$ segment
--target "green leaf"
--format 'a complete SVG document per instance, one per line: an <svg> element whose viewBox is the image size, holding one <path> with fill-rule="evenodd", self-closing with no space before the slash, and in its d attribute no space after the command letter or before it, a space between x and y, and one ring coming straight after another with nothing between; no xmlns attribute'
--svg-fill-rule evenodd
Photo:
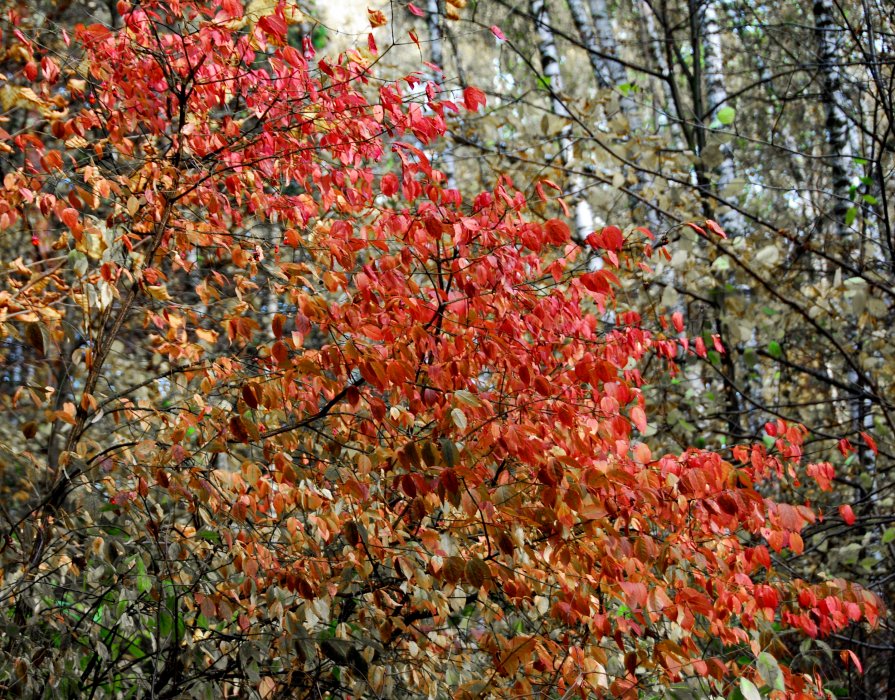
<svg viewBox="0 0 895 700"><path fill-rule="evenodd" d="M721 255L711 265L712 269L720 271L726 271L730 269L730 261L727 255Z"/></svg>
<svg viewBox="0 0 895 700"><path fill-rule="evenodd" d="M777 358L782 357L782 349L780 344L776 341L771 341L768 345L768 352L772 357Z"/></svg>
<svg viewBox="0 0 895 700"><path fill-rule="evenodd" d="M895 540L895 527L890 527L885 530L882 536L882 543L887 544Z"/></svg>
<svg viewBox="0 0 895 700"><path fill-rule="evenodd" d="M454 408L451 412L452 421L456 427L460 429L461 431L466 430L468 424L467 419L465 415L462 410L458 408Z"/></svg>
<svg viewBox="0 0 895 700"><path fill-rule="evenodd" d="M137 557L136 562L137 575L136 580L136 584L138 592L143 593L150 591L152 587L151 580L147 574L144 562L140 557Z"/></svg>
<svg viewBox="0 0 895 700"><path fill-rule="evenodd" d="M88 268L88 259L85 254L77 250L71 250L68 254L68 259L71 266L76 275L80 277L86 273Z"/></svg>
<svg viewBox="0 0 895 700"><path fill-rule="evenodd" d="M785 691L783 674L776 659L770 654L766 652L761 652L757 658L757 668L760 675L767 685L776 690Z"/></svg>
<svg viewBox="0 0 895 700"><path fill-rule="evenodd" d="M454 442L446 438L442 438L439 440L442 450L444 460L448 467L453 468L459 463L460 459L459 450Z"/></svg>
<svg viewBox="0 0 895 700"><path fill-rule="evenodd" d="M872 195L868 194L863 194L862 198L864 202L873 205L879 204L877 198Z"/></svg>
<svg viewBox="0 0 895 700"><path fill-rule="evenodd" d="M845 217L845 223L848 227L855 221L857 214L857 207L850 207L847 211Z"/></svg>
<svg viewBox="0 0 895 700"><path fill-rule="evenodd" d="M324 48L327 44L329 40L326 28L318 24L313 28L311 39L314 48L319 50Z"/></svg>
<svg viewBox="0 0 895 700"><path fill-rule="evenodd" d="M749 680L745 678L740 678L740 689L745 700L761 700L761 696L757 687Z"/></svg>
<svg viewBox="0 0 895 700"><path fill-rule="evenodd" d="M460 389L454 392L453 396L459 402L465 405L476 407L481 407L482 403L480 399L469 391Z"/></svg>
<svg viewBox="0 0 895 700"><path fill-rule="evenodd" d="M729 125L733 123L736 115L736 111L733 107L725 106L717 111L716 116L719 122L724 125Z"/></svg>

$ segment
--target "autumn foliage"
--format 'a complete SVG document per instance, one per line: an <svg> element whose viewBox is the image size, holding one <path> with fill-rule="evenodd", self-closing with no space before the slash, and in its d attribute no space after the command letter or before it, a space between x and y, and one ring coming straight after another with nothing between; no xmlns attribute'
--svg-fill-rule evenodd
<svg viewBox="0 0 895 700"><path fill-rule="evenodd" d="M8 261L0 292L0 327L7 344L23 346L40 365L10 393L5 420L20 429L22 467L6 467L1 589L5 623L0 683L28 697L48 693L182 697L257 692L263 697L652 697L666 688L688 688L699 696L824 698L819 675L792 662L792 649L767 644L769 629L791 628L796 640L823 636L880 615L877 598L841 580L792 581L785 567L787 552L802 552L801 530L818 517L809 506L773 502L755 490L766 479L801 477L802 428L777 421L766 427L771 445L743 445L724 455L692 449L682 454L653 454L639 363L707 352L702 339L687 340L679 318L650 333L637 313L617 311L613 292L628 267L646 264L650 232L605 228L580 245L571 239L555 189L538 185L540 218L508 177L467 201L433 165L425 146L443 134L452 112L482 109L485 95L470 87L461 105L417 77L380 83L372 72L377 46L324 60L294 36L295 7L282 1L261 17L246 16L239 0L147 2L119 6L123 27L79 26L65 62L11 28L18 70L6 87L29 117L23 129L0 132L0 147L20 164L5 172L0 199L1 236L28 240L27 253ZM148 358L142 381L123 373L136 356ZM828 486L830 465L808 465L807 473Z"/></svg>

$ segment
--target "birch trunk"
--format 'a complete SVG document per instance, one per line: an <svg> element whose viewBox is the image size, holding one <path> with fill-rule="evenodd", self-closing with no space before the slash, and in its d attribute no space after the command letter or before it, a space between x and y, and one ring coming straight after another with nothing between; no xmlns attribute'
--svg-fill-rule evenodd
<svg viewBox="0 0 895 700"><path fill-rule="evenodd" d="M829 157L829 163L834 201L832 212L831 231L840 236L845 236L847 229L845 220L849 205L847 195L850 184L847 119L842 107L845 103L837 63L835 34L834 11L832 0L815 0L813 7L817 48L817 64L822 87L822 99L826 117L825 124Z"/></svg>
<svg viewBox="0 0 895 700"><path fill-rule="evenodd" d="M537 47L541 63L541 69L550 91L551 110L556 116L567 118L571 116L560 96L563 89L563 84L555 39L551 26L549 14L545 0L530 0L530 12L535 22L538 39ZM573 175L568 179L573 193L573 200L575 212L575 227L578 240L583 241L594 229L594 219L592 210L583 193L584 183L581 175ZM571 133L571 126L566 126L560 134L561 156L564 168L570 168L574 161L574 146Z"/></svg>
<svg viewBox="0 0 895 700"><path fill-rule="evenodd" d="M444 40L441 22L441 15L440 0L428 0L428 11L427 24L430 53L430 62L438 67L441 71L434 71L433 79L436 84L443 88L444 84ZM444 170L447 180L447 188L456 189L456 182L453 155L448 144L442 155Z"/></svg>
<svg viewBox="0 0 895 700"><path fill-rule="evenodd" d="M626 67L617 59L620 55L613 31L608 7L605 0L590 0L591 19L581 0L566 0L581 41L588 54L598 85L602 87L607 85L616 89L629 82ZM642 122L639 105L631 96L630 91L619 90L619 108L627 120L630 134L634 134L641 130ZM647 208L646 215L646 225L651 229L658 232L661 224L654 210ZM635 193L639 195L648 183L646 173L638 171L636 184L632 188ZM631 210L636 208L638 202L636 197L631 197Z"/></svg>
<svg viewBox="0 0 895 700"><path fill-rule="evenodd" d="M618 58L620 54L606 0L589 0L589 4L596 38L596 46L602 54L611 57ZM620 107L628 119L631 130L638 131L642 124L637 105L629 95L622 94L620 98ZM612 85L616 88L627 83L628 79L626 68L619 61L609 58L604 61ZM574 5L581 5L581 0L568 0L570 8Z"/></svg>
<svg viewBox="0 0 895 700"><path fill-rule="evenodd" d="M721 34L715 1L709 0L703 8L702 29L705 43L704 52L706 95L707 104L705 117L710 123L729 99L725 84L724 63ZM735 164L733 151L729 144L725 143L720 146L722 158L720 163L715 169L717 176L716 188L718 195L725 198L729 197L728 189L735 178ZM746 234L746 223L740 213L733 209L725 207L719 215L719 221L723 228L732 236Z"/></svg>
<svg viewBox="0 0 895 700"><path fill-rule="evenodd" d="M599 46L582 0L566 0L580 39L587 53L592 70L599 88L607 88L618 84L609 67L600 56L597 47Z"/></svg>
<svg viewBox="0 0 895 700"><path fill-rule="evenodd" d="M639 13L643 43L650 61L667 77L670 73L656 25L654 14L650 8L645 7ZM668 116L673 108L674 100L671 88L667 80L654 79L652 91L655 97L661 94L663 98L658 107L654 101L654 110L656 114L656 127L661 128L669 126ZM676 141L681 140L679 121L675 119L671 125ZM681 144L675 143L676 148Z"/></svg>

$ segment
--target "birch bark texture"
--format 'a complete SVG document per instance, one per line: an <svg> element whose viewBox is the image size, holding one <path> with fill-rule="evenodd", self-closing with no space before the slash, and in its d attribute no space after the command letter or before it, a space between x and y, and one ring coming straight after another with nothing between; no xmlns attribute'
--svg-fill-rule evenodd
<svg viewBox="0 0 895 700"><path fill-rule="evenodd" d="M613 88L618 92L619 108L627 121L628 131L624 140L629 140L640 132L643 124L640 105L632 97L633 87L629 82L627 71L620 58L620 52L612 27L610 14L605 0L590 0L590 18L587 9L581 0L567 0L567 4L581 44L587 53L596 83L599 88ZM632 186L633 195L629 200L632 211L638 206L639 196L650 182L645 172L638 170L635 174L636 181ZM654 210L649 208L645 214L647 226L655 231L659 231L660 223Z"/></svg>
<svg viewBox="0 0 895 700"><path fill-rule="evenodd" d="M837 54L836 37L840 30L834 21L834 9L832 0L816 0L813 4L817 58L817 69L821 87L821 97L825 113L825 125L827 141L827 150L832 189L833 205L827 224L839 237L847 234L846 216L850 207L847 195L850 184L850 161L848 149L848 121L843 107L846 103L843 93Z"/></svg>
<svg viewBox="0 0 895 700"><path fill-rule="evenodd" d="M549 11L545 0L530 0L530 13L534 21L538 38L537 47L544 81L549 91L551 110L554 115L566 119L571 119L571 115L562 98L563 84L556 41L552 28ZM594 218L593 211L585 195L585 183L582 175L571 172L575 161L571 122L561 132L559 141L562 164L569 173L569 182L575 214L575 232L578 240L582 241L594 230Z"/></svg>
<svg viewBox="0 0 895 700"><path fill-rule="evenodd" d="M702 28L704 39L704 52L706 95L707 101L705 119L711 123L718 118L719 111L727 106L728 96L725 78L722 36L716 4L713 0L708 0L703 8L702 19ZM719 147L721 156L720 162L715 169L716 177L715 188L720 198L727 199L730 195L729 188L735 180L736 173L733 149L729 143L722 143ZM745 220L736 209L724 206L719 214L719 221L729 235L743 235L746 231Z"/></svg>

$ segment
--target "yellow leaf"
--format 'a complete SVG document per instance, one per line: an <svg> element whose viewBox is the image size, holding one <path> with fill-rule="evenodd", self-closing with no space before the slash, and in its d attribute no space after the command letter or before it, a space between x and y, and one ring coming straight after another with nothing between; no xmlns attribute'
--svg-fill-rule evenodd
<svg viewBox="0 0 895 700"><path fill-rule="evenodd" d="M167 301L171 299L166 287L163 285L148 285L146 288L148 294L153 298L160 301Z"/></svg>

